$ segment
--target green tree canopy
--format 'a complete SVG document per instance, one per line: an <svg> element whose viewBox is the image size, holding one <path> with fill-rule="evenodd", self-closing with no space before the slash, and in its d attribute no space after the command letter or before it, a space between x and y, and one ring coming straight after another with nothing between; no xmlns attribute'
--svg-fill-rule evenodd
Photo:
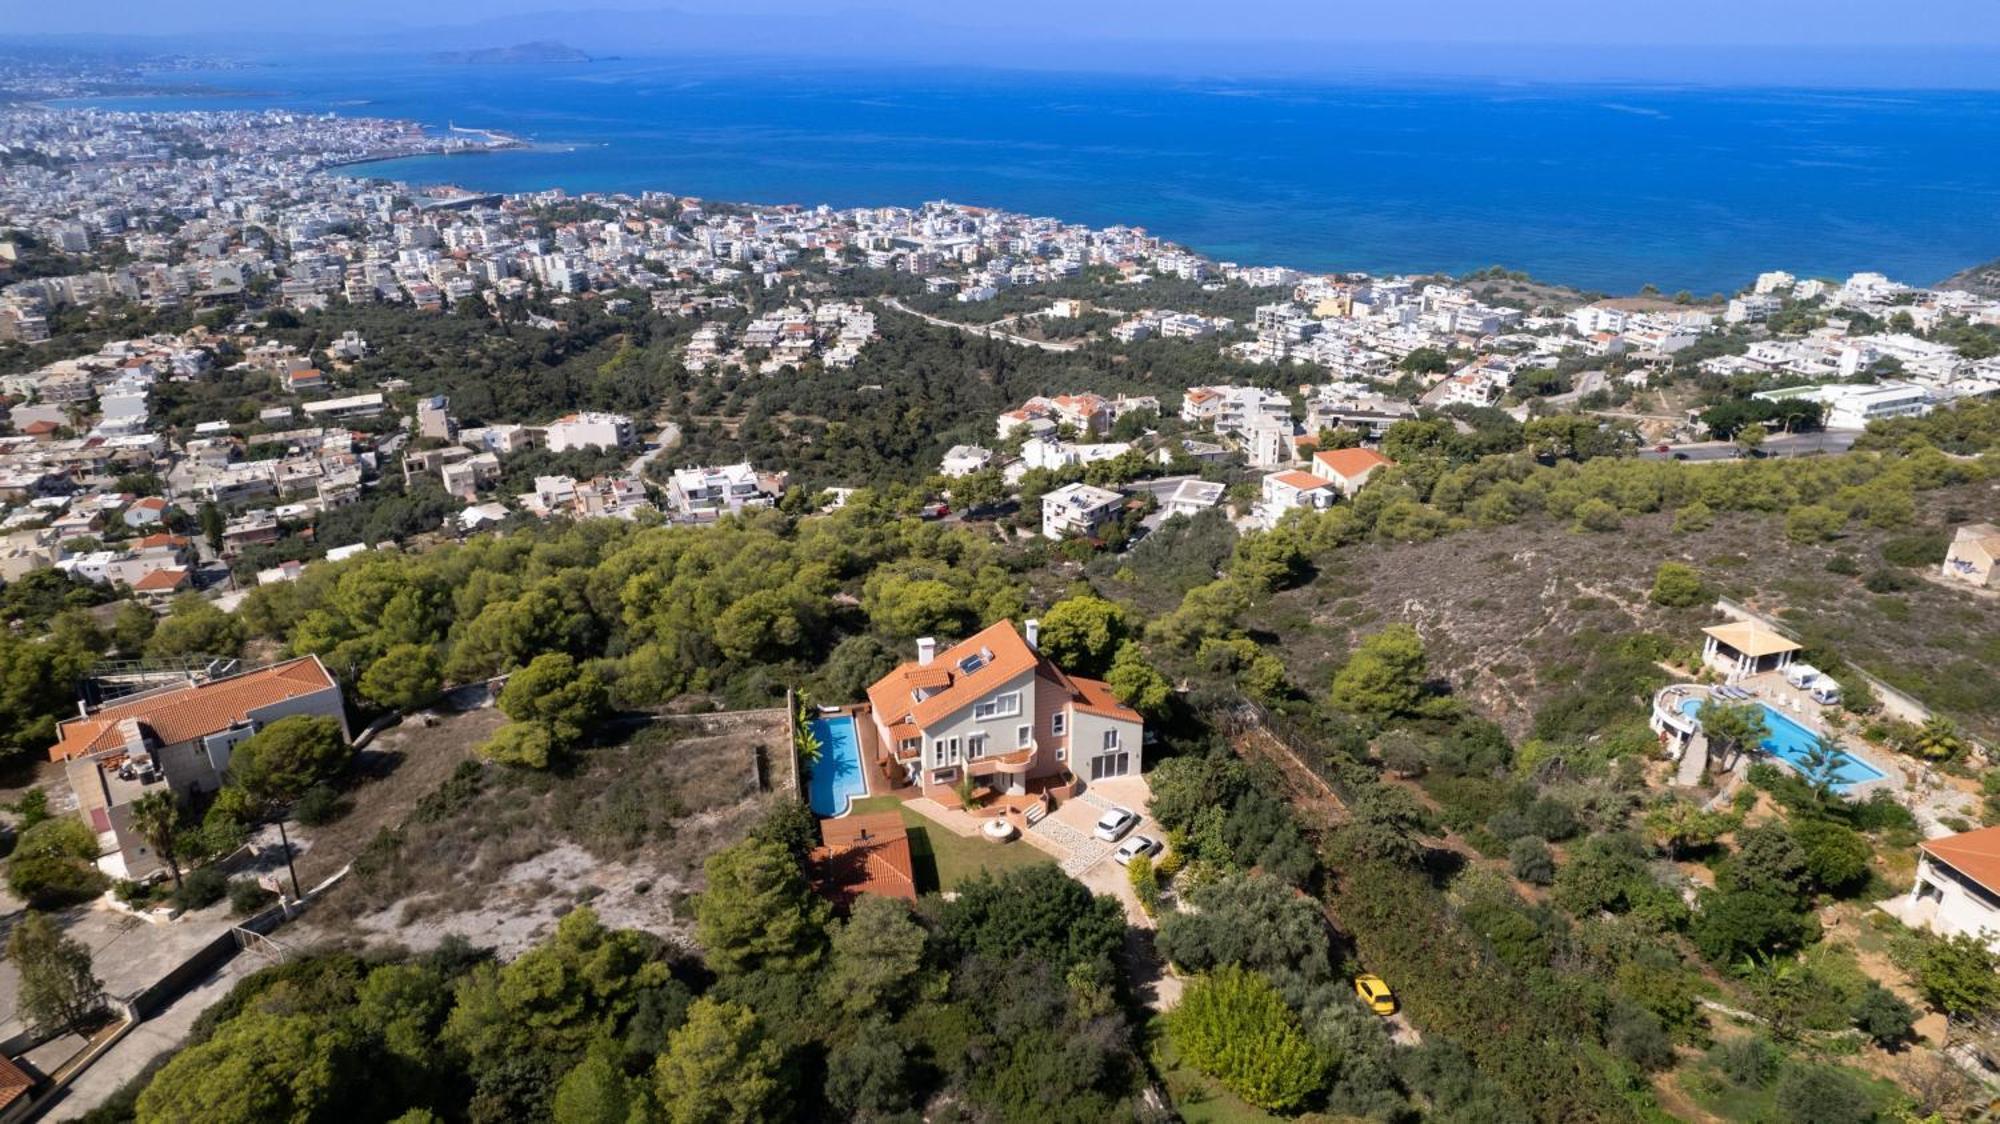
<svg viewBox="0 0 2000 1124"><path fill-rule="evenodd" d="M720 972L739 972L760 968L782 971L802 970L816 963L824 951L827 904L811 892L797 861L780 843L747 840L711 855L705 863L707 887L698 901L696 935L710 966Z"/></svg>
<svg viewBox="0 0 2000 1124"><path fill-rule="evenodd" d="M758 1124L781 1117L786 1091L780 1076L782 1054L777 1044L766 1038L755 1012L741 1005L703 997L690 1007L686 1023L671 1034L666 1052L660 1056L653 1075L659 1105L669 1124Z"/></svg>
<svg viewBox="0 0 2000 1124"><path fill-rule="evenodd" d="M1364 638L1333 678L1331 702L1337 709L1359 716L1385 720L1418 713L1427 681L1427 662L1421 638L1411 626L1397 624Z"/></svg>
<svg viewBox="0 0 2000 1124"><path fill-rule="evenodd" d="M345 742L339 721L319 715L294 715L276 720L232 748L228 774L234 782L257 800L283 802L296 799L314 785L330 782L344 776L352 761L352 751Z"/></svg>
<svg viewBox="0 0 2000 1124"><path fill-rule="evenodd" d="M1324 1087L1329 1072L1328 1060L1300 1030L1297 1019L1267 977L1241 968L1227 967L1192 982L1167 1020L1172 1042L1184 1061L1213 1076L1252 1105L1275 1111L1294 1111L1302 1107Z"/></svg>
<svg viewBox="0 0 2000 1124"><path fill-rule="evenodd" d="M1113 658L1132 630L1126 609L1116 603L1094 595L1078 595L1055 603L1040 618L1039 649L1066 672L1091 677L1103 677L1110 668Z"/></svg>
<svg viewBox="0 0 2000 1124"><path fill-rule="evenodd" d="M65 934L51 915L30 911L15 924L7 939L7 954L18 974L18 1000L20 1016L42 1033L53 1034L68 1030L104 1008L103 984L95 976L90 948Z"/></svg>

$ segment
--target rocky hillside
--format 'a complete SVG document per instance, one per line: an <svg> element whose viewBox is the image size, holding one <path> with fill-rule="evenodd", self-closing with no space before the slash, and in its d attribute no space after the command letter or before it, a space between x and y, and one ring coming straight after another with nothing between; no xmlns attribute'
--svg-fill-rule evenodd
<svg viewBox="0 0 2000 1124"><path fill-rule="evenodd" d="M2000 259L1995 259L1959 272L1937 284L1936 288L1961 290L1991 297L2000 297Z"/></svg>
<svg viewBox="0 0 2000 1124"><path fill-rule="evenodd" d="M1546 522L1480 530L1421 544L1349 549L1304 587L1285 592L1256 612L1250 626L1285 651L1295 684L1322 690L1354 639L1395 622L1408 622L1423 635L1435 669L1479 710L1520 737L1552 702L1574 709L1620 641L1638 632L1653 633L1681 652L1695 648L1702 627L1722 619L1706 606L1666 610L1647 599L1658 563L1672 559L1694 566L1712 591L1782 619L1810 644L1868 670L1959 720L1984 740L2000 736L2000 706L1989 686L2000 679L2000 603L1934 577L1934 567L1894 566L1883 559L1882 546L1920 533L1859 528L1829 544L1799 545L1785 538L1783 516L1722 515L1704 532L1676 533L1665 515L1628 519L1619 533L1583 534ZM1918 506L1936 543L1943 520L1993 510L1994 494L1980 485L1932 493Z"/></svg>

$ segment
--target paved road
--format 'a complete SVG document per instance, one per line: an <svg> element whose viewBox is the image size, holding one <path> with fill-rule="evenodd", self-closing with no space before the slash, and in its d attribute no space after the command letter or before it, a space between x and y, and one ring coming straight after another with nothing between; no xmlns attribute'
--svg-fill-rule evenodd
<svg viewBox="0 0 2000 1124"><path fill-rule="evenodd" d="M627 466L626 472L628 476L642 477L647 466L665 451L679 443L681 439L681 430L677 423L667 422L646 449Z"/></svg>
<svg viewBox="0 0 2000 1124"><path fill-rule="evenodd" d="M1059 353L1074 351L1082 346L1081 341L1050 341L1036 340L1000 331L990 326L983 326L960 323L918 312L905 305L897 298L882 298L885 305L894 310L917 318L933 325L960 331L968 334ZM1009 318L1008 322L1019 318Z"/></svg>
<svg viewBox="0 0 2000 1124"><path fill-rule="evenodd" d="M1833 430L1813 433L1775 435L1767 439L1761 449L1765 456L1784 457L1839 453L1847 451L1861 434L1853 430ZM1694 462L1707 462L1736 459L1743 454L1733 442L1712 441L1674 445L1667 454L1648 449L1640 454L1642 458L1657 460L1673 459Z"/></svg>

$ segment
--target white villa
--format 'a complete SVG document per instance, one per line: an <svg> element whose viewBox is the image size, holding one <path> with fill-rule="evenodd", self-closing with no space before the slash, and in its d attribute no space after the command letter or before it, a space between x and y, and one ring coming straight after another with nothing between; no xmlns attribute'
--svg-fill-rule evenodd
<svg viewBox="0 0 2000 1124"><path fill-rule="evenodd" d="M1904 922L1946 936L1965 934L1979 936L1992 948L2000 951L2000 827L1988 827L1921 842L1916 878L1899 911Z"/></svg>

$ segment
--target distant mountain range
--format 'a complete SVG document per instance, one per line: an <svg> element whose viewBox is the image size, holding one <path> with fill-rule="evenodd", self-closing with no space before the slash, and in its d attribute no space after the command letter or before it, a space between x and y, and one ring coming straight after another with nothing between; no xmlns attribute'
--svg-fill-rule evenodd
<svg viewBox="0 0 2000 1124"><path fill-rule="evenodd" d="M509 46L435 52L430 57L431 62L450 65L490 65L503 64L588 62L593 60L589 54L563 43L546 40L538 40Z"/></svg>

